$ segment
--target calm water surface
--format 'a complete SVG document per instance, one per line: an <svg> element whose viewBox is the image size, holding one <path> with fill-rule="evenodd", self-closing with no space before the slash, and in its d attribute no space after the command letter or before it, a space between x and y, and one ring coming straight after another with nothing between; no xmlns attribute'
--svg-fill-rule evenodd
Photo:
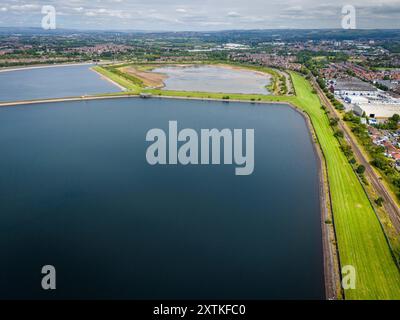
<svg viewBox="0 0 400 320"><path fill-rule="evenodd" d="M262 75L254 71L240 70L233 70L226 68L211 66L193 66L191 67L164 67L153 69L154 72L167 74L168 78L164 81L166 90L189 91L234 93L253 94L270 94L266 87L270 84L270 77L267 75Z"/></svg>
<svg viewBox="0 0 400 320"><path fill-rule="evenodd" d="M0 298L94 298L173 299L177 298L260 299L324 299L323 267L316 158L305 122L300 115L288 107L280 105L261 106L248 104L154 99L120 99L88 102L76 102L0 108L0 255ZM148 166L145 156L147 130L154 128L168 129L168 120L178 120L179 128L244 128L255 128L255 173L251 176L234 176L234 166ZM57 272L57 290L52 292L41 291L41 267L48 264L55 265Z"/></svg>
<svg viewBox="0 0 400 320"><path fill-rule="evenodd" d="M121 91L118 87L106 80L96 73L90 70L91 65L78 65L72 66L49 67L32 69L23 69L15 71L0 72L0 102L24 100L78 96L102 93L108 93Z"/></svg>

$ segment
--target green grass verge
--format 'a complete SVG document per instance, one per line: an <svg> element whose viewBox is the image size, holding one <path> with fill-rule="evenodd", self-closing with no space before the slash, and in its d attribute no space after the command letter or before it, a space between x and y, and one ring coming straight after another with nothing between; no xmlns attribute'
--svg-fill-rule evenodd
<svg viewBox="0 0 400 320"><path fill-rule="evenodd" d="M98 66L97 66L92 69L99 73L123 87L131 93L133 92L136 93L140 93L142 89L140 86L134 83L128 79L120 76L110 71L105 68Z"/></svg>
<svg viewBox="0 0 400 320"><path fill-rule="evenodd" d="M340 148L338 141L334 136L327 117L325 111L321 109L321 104L317 95L312 93L312 88L309 82L298 73L290 72L297 96L274 96L179 91L153 90L145 90L128 83L126 87L131 91L122 94L128 94L146 92L156 95L195 98L225 99L234 100L281 102L287 102L306 112L310 117L320 144L326 159L328 171L338 248L342 267L349 265L354 266L356 270L356 289L345 291L345 299L400 299L400 272L394 260L383 230L371 204L355 173ZM125 86L125 79L119 77L114 74L102 71L101 73L121 85ZM256 69L262 70L261 66Z"/></svg>

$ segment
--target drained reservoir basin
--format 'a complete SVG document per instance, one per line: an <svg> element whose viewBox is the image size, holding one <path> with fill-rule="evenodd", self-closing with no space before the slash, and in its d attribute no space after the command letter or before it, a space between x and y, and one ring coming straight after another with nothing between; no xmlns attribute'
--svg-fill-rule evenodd
<svg viewBox="0 0 400 320"><path fill-rule="evenodd" d="M178 66L162 67L154 69L153 72L165 74L168 77L164 80L165 90L209 92L217 93L231 93L254 94L269 94L267 87L270 83L271 79L270 75L264 73L242 69L235 69L226 67L202 65L200 66Z"/></svg>
<svg viewBox="0 0 400 320"><path fill-rule="evenodd" d="M306 123L302 116L288 106L189 100L123 98L119 99L49 104L0 108L0 250L2 257L0 268L0 298L149 299L324 299L324 286L317 159ZM251 176L235 176L234 165L216 165L188 166L178 165L150 166L146 160L146 133L155 127L167 131L170 120L177 120L180 129L255 129L255 170ZM57 270L57 290L48 292L41 289L41 267L52 264Z"/></svg>

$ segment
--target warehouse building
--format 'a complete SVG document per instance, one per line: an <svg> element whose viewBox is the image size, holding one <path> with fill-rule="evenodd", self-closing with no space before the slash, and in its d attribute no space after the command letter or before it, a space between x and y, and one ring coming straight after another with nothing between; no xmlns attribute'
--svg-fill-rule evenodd
<svg viewBox="0 0 400 320"><path fill-rule="evenodd" d="M379 122L384 122L395 114L400 114L400 104L382 103L360 103L355 105L353 110L357 115L361 116L365 115L370 118L375 119Z"/></svg>
<svg viewBox="0 0 400 320"><path fill-rule="evenodd" d="M343 79L337 80L333 90L335 94L343 97L350 96L377 96L378 92L378 89L369 83L367 83L355 78L349 79Z"/></svg>

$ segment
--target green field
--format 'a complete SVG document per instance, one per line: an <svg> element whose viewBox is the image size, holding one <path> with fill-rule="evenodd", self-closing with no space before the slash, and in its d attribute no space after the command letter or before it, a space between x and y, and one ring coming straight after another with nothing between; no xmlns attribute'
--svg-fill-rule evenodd
<svg viewBox="0 0 400 320"><path fill-rule="evenodd" d="M244 100L253 101L288 102L306 112L309 116L312 122L327 163L330 188L341 267L350 265L355 267L357 274L355 290L346 290L345 299L400 299L400 272L395 262L378 219L365 192L351 166L341 150L338 142L334 135L327 116L322 108L318 96L312 93L312 88L309 82L298 73L291 73L296 96L287 97L259 95L225 94L193 92L184 92L157 90L144 90L130 84L127 88L131 91L124 94L146 92L156 95L215 99ZM124 86L124 80L114 76L110 78Z"/></svg>

